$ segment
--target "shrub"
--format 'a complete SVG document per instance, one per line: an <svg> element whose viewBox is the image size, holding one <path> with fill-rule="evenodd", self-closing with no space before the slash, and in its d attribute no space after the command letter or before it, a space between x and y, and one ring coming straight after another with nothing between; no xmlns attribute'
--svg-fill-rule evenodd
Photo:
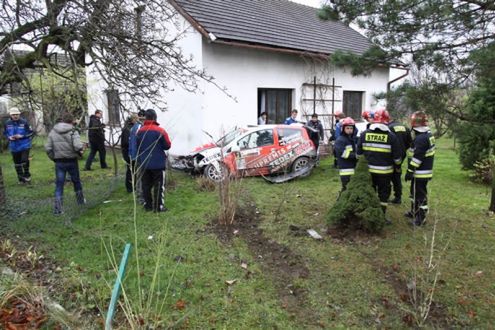
<svg viewBox="0 0 495 330"><path fill-rule="evenodd" d="M490 184L493 179L493 168L495 168L495 156L491 156L480 161L475 162L473 166L473 172L470 177L473 181L481 183Z"/></svg>
<svg viewBox="0 0 495 330"><path fill-rule="evenodd" d="M367 162L362 158L358 163L355 174L347 186L347 189L342 193L337 201L327 214L327 224L354 230L363 230L370 233L377 233L381 231L385 225L385 216L381 208L379 199L371 184L371 177L368 171Z"/></svg>
<svg viewBox="0 0 495 330"><path fill-rule="evenodd" d="M474 63L478 69L476 73L477 83L475 87L471 90L462 116L467 120L459 126L457 133L460 146L460 159L464 168L472 169L476 161L481 161L494 153L495 147L495 126L494 124L495 116L495 43L474 53L471 57Z"/></svg>

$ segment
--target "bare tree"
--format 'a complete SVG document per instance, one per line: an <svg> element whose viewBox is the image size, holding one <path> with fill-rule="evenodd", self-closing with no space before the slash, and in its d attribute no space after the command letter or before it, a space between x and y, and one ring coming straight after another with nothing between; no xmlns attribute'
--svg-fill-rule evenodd
<svg viewBox="0 0 495 330"><path fill-rule="evenodd" d="M193 91L197 89L200 80L216 84L211 76L194 66L193 58L182 53L178 44L185 34L184 27L177 13L165 0L51 0L40 1L24 0L1 0L0 21L0 94L6 93L9 84L20 83L30 91L28 69L43 68L77 84L77 80L66 74L67 64L61 65L56 59L57 54L63 53L73 67L86 67L90 66L96 70L109 87L118 90L122 98L137 105L144 101L151 102L158 110L167 107L161 93L178 88ZM13 49L22 49L22 52L14 52Z"/></svg>

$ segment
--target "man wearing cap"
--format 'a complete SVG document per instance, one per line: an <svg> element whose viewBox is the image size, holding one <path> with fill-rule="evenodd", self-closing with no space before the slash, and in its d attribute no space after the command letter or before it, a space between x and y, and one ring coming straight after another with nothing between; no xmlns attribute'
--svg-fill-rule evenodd
<svg viewBox="0 0 495 330"><path fill-rule="evenodd" d="M167 157L165 151L170 149L171 143L168 134L164 129L160 127L156 120L157 115L154 109L148 109L145 113L145 119L144 124L139 130L137 134L138 158L139 166L142 167L142 185L144 201L144 207L146 211L163 212L167 211L164 200L165 190L165 173Z"/></svg>
<svg viewBox="0 0 495 330"><path fill-rule="evenodd" d="M31 140L33 132L27 120L20 118L21 111L16 107L14 107L9 110L10 118L5 125L4 134L9 142L9 147L11 151L19 183L29 183L31 180L31 175L29 171L29 152L31 148Z"/></svg>

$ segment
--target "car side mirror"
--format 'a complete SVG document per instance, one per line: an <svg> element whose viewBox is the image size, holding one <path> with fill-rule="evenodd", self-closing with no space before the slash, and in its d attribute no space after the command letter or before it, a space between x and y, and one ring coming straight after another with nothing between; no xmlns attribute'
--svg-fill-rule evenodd
<svg viewBox="0 0 495 330"><path fill-rule="evenodd" d="M231 149L231 152L240 152L240 147L237 145L233 145Z"/></svg>

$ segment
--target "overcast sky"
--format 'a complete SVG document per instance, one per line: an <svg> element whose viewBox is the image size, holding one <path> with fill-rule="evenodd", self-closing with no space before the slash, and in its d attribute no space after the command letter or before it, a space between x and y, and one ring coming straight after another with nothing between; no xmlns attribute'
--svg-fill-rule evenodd
<svg viewBox="0 0 495 330"><path fill-rule="evenodd" d="M326 2L324 1L326 0L289 0L295 2L314 7L319 8L321 7L322 3ZM392 69L390 71L390 79L393 79L406 72L402 70ZM363 31L360 31L356 27L351 25L356 31L357 29L360 33L364 34ZM402 79L401 82L403 81Z"/></svg>
<svg viewBox="0 0 495 330"><path fill-rule="evenodd" d="M314 7L321 7L321 4L322 0L291 0L291 1L303 4Z"/></svg>

